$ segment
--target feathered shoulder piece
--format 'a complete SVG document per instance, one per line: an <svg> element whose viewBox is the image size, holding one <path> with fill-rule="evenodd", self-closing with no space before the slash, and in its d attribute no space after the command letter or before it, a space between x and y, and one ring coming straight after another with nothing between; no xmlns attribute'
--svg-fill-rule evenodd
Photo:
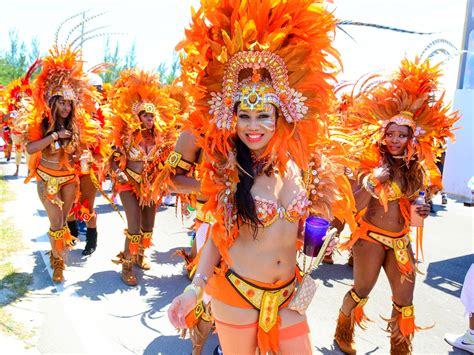
<svg viewBox="0 0 474 355"><path fill-rule="evenodd" d="M6 90L8 94L6 98L7 99L8 111L14 111L18 109L20 105L23 98L32 96L31 82L31 78L34 72L40 67L41 63L39 57L29 68L24 76L9 83Z"/></svg>
<svg viewBox="0 0 474 355"><path fill-rule="evenodd" d="M203 136L200 141L207 160L202 186L203 193L209 195L210 199L206 207L217 215L213 234L222 254L226 257L228 248L237 234L235 207L232 199L239 180L233 141L235 122L235 106L237 102L251 110L261 110L268 103L278 108L279 115L277 129L263 157L272 159L281 171L286 171L287 160L292 159L303 170L307 169L312 144L327 136L327 114L332 93L332 83L337 70L338 52L331 46L336 25L336 18L325 7L324 1L302 0L259 0L251 1L229 0L202 0L200 9L192 12L192 24L186 31L186 38L176 48L184 51L181 61L182 69L181 79L192 100L194 108L189 117L198 137Z"/></svg>

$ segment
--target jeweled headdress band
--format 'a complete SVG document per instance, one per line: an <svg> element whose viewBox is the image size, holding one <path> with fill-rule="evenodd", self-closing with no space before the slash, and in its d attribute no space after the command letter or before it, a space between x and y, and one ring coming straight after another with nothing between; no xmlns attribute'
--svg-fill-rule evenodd
<svg viewBox="0 0 474 355"><path fill-rule="evenodd" d="M252 69L255 71L265 68L269 73L271 78L271 84L278 99L280 109L287 122L292 122L302 120L309 109L303 104L306 99L302 94L289 87L288 74L284 60L277 55L268 51L240 51L230 58L227 64L222 83L222 91L217 93L211 92L210 108L209 113L213 115L215 120L217 127L224 129L230 129L232 121L235 101L239 94L239 81L238 79L240 71L244 69Z"/></svg>
<svg viewBox="0 0 474 355"><path fill-rule="evenodd" d="M135 102L132 107L132 111L134 114L138 114L143 111L144 112L149 113L156 114L156 108L154 104L153 103L145 102Z"/></svg>
<svg viewBox="0 0 474 355"><path fill-rule="evenodd" d="M248 79L239 84L239 90L234 99L234 104L240 101L240 108L244 110L253 111L269 111L269 104L273 104L275 107L280 108L280 102L279 98L276 94L274 89L269 83L260 81L255 82L253 79Z"/></svg>
<svg viewBox="0 0 474 355"><path fill-rule="evenodd" d="M413 118L414 114L408 111L401 111L400 113L392 117L388 120L384 121L383 127L386 128L390 123L394 123L401 126L409 126L414 132L416 129L416 123Z"/></svg>
<svg viewBox="0 0 474 355"><path fill-rule="evenodd" d="M64 100L68 100L77 101L77 96L73 88L67 85L63 85L65 86L55 87L48 92L46 96L48 96L45 98L49 101L52 97L57 96L62 96Z"/></svg>

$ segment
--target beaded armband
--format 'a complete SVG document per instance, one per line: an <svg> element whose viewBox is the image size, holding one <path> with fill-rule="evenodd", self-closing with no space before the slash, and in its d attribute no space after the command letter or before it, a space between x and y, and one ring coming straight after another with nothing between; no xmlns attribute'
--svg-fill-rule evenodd
<svg viewBox="0 0 474 355"><path fill-rule="evenodd" d="M182 154L178 152L174 151L171 151L166 161L166 164L174 168L178 167L186 171L190 171L192 169L193 163L189 162L184 159L182 159Z"/></svg>

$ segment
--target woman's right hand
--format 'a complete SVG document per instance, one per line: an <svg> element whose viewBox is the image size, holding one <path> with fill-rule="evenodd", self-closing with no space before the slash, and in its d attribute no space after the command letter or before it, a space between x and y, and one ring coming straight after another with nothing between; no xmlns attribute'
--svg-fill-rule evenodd
<svg viewBox="0 0 474 355"><path fill-rule="evenodd" d="M191 290L189 290L174 298L168 310L168 317L171 323L175 328L180 329L186 329L187 327L185 319L188 314L192 311L196 304L196 294Z"/></svg>
<svg viewBox="0 0 474 355"><path fill-rule="evenodd" d="M63 128L57 132L60 139L67 139L71 138L72 134L72 132L64 128Z"/></svg>
<svg viewBox="0 0 474 355"><path fill-rule="evenodd" d="M120 169L116 169L116 171L115 171L117 179L119 183L124 184L128 182L128 178L126 174Z"/></svg>
<svg viewBox="0 0 474 355"><path fill-rule="evenodd" d="M390 173L389 169L387 165L383 165L374 169L372 173L373 177L377 179L380 183L383 183L387 181L390 177Z"/></svg>

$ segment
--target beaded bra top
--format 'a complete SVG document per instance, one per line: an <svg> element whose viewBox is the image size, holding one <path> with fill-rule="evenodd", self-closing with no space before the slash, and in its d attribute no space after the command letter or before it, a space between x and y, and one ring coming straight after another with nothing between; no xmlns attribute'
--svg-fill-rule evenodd
<svg viewBox="0 0 474 355"><path fill-rule="evenodd" d="M275 200L269 200L256 196L254 197L257 215L257 217L264 227L267 227L274 223L279 219L285 218L288 221L294 223L299 221L306 213L308 208L309 202L305 191L302 191L296 195L286 208L280 205Z"/></svg>
<svg viewBox="0 0 474 355"><path fill-rule="evenodd" d="M153 161L155 156L155 154L158 150L158 145L153 146L153 148L147 153L143 147L139 144L138 144L131 146L127 153L127 158L132 161Z"/></svg>
<svg viewBox="0 0 474 355"><path fill-rule="evenodd" d="M391 183L386 184L388 201L393 201L398 200L404 196L406 195L401 191L401 189L397 183L393 181L389 182ZM410 201L419 195L420 189L419 189L409 196L406 196Z"/></svg>

